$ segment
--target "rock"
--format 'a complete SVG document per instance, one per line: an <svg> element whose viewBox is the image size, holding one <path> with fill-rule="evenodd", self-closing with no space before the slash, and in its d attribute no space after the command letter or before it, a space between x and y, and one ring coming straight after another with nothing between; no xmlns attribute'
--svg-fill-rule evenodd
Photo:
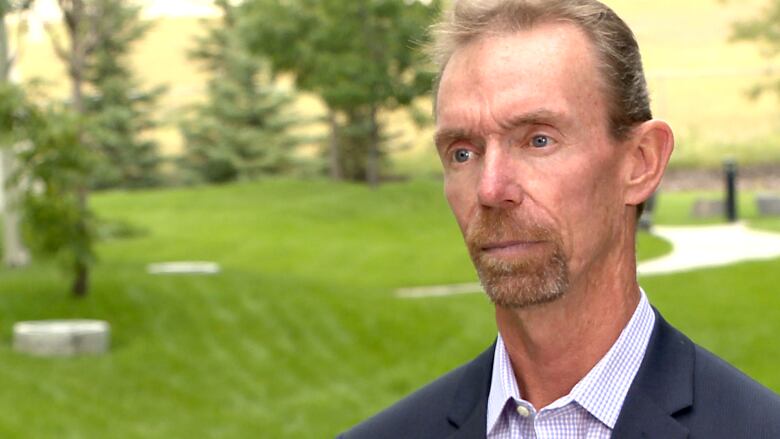
<svg viewBox="0 0 780 439"><path fill-rule="evenodd" d="M83 354L102 354L108 351L110 335L110 327L107 322L98 320L44 320L42 321L28 321L16 323L13 328L13 347L15 351L40 356L71 356Z"/></svg>
<svg viewBox="0 0 780 439"><path fill-rule="evenodd" d="M725 202L721 200L703 199L697 199L694 203L691 214L695 218L704 218L721 217L725 215Z"/></svg>
<svg viewBox="0 0 780 439"><path fill-rule="evenodd" d="M757 207L759 215L774 216L780 216L780 195L760 194L756 196Z"/></svg>

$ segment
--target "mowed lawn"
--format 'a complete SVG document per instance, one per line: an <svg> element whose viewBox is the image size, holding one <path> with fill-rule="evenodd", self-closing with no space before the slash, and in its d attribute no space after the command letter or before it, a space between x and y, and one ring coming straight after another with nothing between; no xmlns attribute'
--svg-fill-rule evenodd
<svg viewBox="0 0 780 439"><path fill-rule="evenodd" d="M375 191L360 186L319 181L268 180L227 186L95 195L92 203L102 219L123 221L139 231L136 236L102 242L90 297L80 301L67 297L67 282L54 265L38 264L22 271L0 271L0 389L0 437L41 438L309 438L330 437L485 349L496 335L490 304L481 294L413 300L396 299L392 292L399 287L475 281L475 276L437 181L418 181L386 185ZM780 376L776 369L780 348L775 339L780 332L780 259L642 280L651 299L672 323L774 389L780 391ZM10 347L12 323L19 320L49 318L101 318L112 323L112 353L101 357L44 359L15 354ZM147 275L147 263L172 260L218 261L224 270L216 276ZM669 244L642 234L639 251L643 258L668 252ZM659 206L673 206L680 195L669 194ZM766 227L778 227L780 221L769 220Z"/></svg>

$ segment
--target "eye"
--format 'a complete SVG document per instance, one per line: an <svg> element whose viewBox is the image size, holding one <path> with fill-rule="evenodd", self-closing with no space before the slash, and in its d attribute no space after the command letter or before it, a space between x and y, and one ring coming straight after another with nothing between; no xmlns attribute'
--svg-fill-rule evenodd
<svg viewBox="0 0 780 439"><path fill-rule="evenodd" d="M531 145L535 148L542 148L548 146L552 142L551 138L545 135L536 135L532 137L531 141Z"/></svg>
<svg viewBox="0 0 780 439"><path fill-rule="evenodd" d="M463 163L467 161L472 157L472 153L470 150L461 148L456 150L453 153L453 158L455 162L459 163Z"/></svg>

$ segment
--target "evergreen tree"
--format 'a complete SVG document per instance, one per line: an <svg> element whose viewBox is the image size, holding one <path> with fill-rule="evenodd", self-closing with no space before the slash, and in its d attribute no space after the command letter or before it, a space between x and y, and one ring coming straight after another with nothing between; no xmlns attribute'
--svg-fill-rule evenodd
<svg viewBox="0 0 780 439"><path fill-rule="evenodd" d="M241 178L252 178L260 175L285 172L291 168L291 154L296 144L295 139L288 133L293 121L286 110L291 98L277 89L273 84L273 80L263 62L249 52L237 31L237 9L226 0L217 0L216 4L222 11L221 23L211 27L206 35L197 41L197 47L190 54L192 58L201 62L210 74L207 101L194 109L194 115L181 123L180 127L185 141L186 150L182 162L185 167L192 170L202 179L209 182L223 182Z"/></svg>
<svg viewBox="0 0 780 439"><path fill-rule="evenodd" d="M141 187L159 184L161 180L159 166L161 161L157 143L145 135L157 125L152 117L157 99L163 92L164 88L144 89L129 66L129 54L134 45L147 31L152 23L140 21L140 8L134 4L119 0L92 0L94 44L88 60L85 81L89 89L85 105L85 113L90 116L89 136L99 156L91 181L92 188L118 187Z"/></svg>

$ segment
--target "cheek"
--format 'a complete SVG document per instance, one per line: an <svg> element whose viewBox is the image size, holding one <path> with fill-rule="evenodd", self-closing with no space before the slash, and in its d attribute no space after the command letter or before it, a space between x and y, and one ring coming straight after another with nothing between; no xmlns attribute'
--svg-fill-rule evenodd
<svg viewBox="0 0 780 439"><path fill-rule="evenodd" d="M572 252L578 253L580 257L600 252L599 247L609 242L616 231L615 227L622 211L622 204L616 170L608 157L603 160L590 162L594 164L583 168L568 180L565 188L566 196L557 201L565 206L564 233L568 234Z"/></svg>
<svg viewBox="0 0 780 439"><path fill-rule="evenodd" d="M445 178L444 193L448 203L460 228L464 235L467 228L471 211L472 213L476 197L469 192L469 188L460 183L457 179Z"/></svg>

